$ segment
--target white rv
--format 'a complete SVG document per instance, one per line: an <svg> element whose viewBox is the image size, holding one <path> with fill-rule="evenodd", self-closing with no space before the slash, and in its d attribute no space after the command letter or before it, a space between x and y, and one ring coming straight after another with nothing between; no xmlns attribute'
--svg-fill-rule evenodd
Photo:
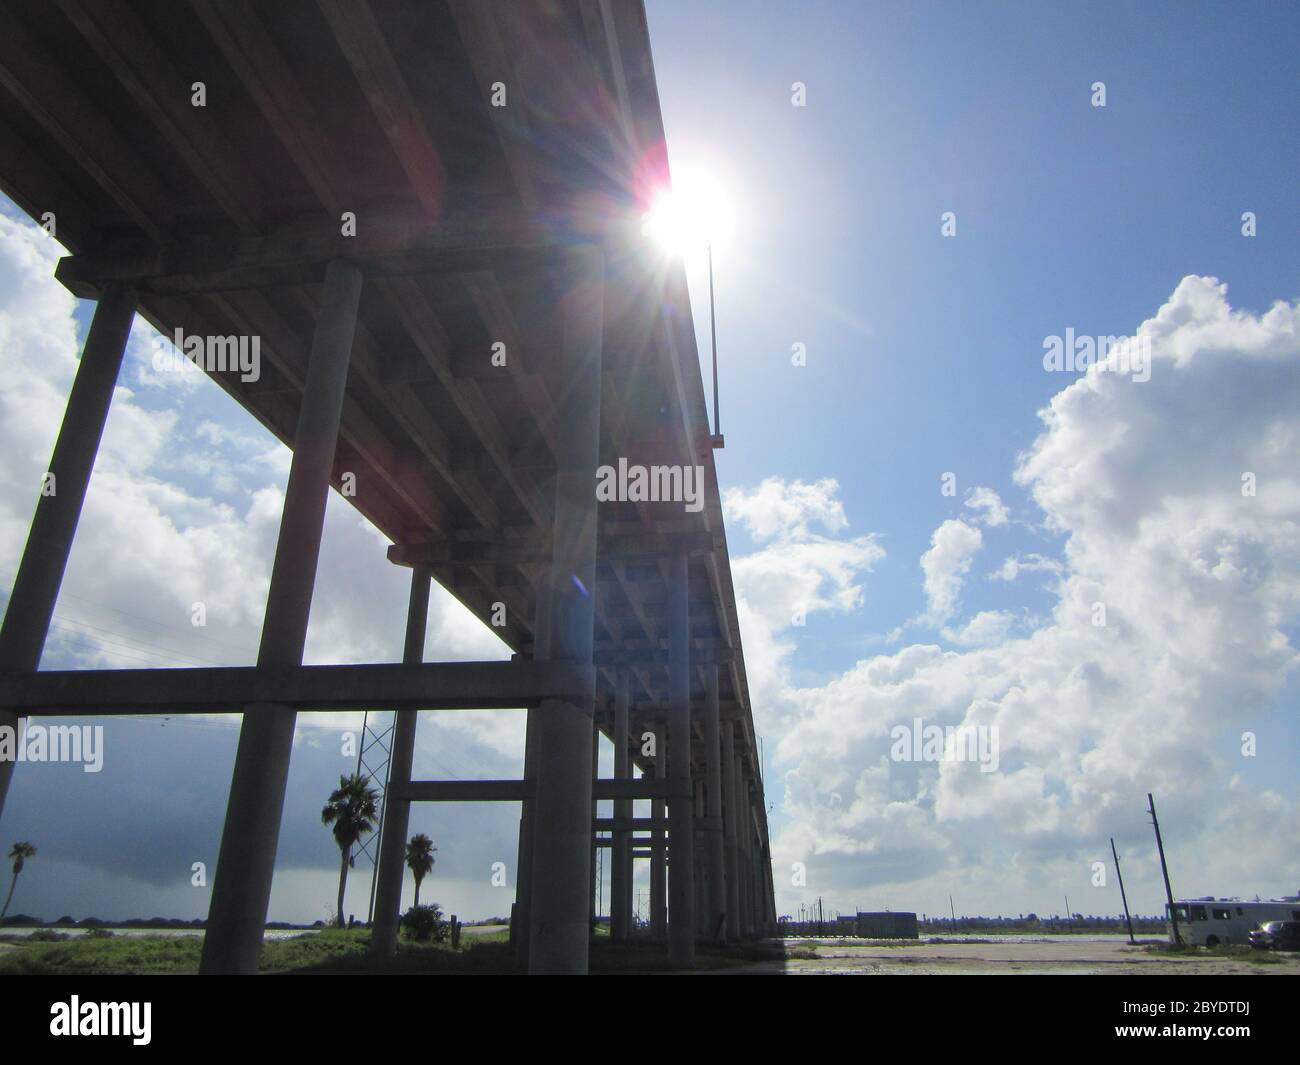
<svg viewBox="0 0 1300 1065"><path fill-rule="evenodd" d="M1215 898L1211 897L1177 900L1173 907L1177 917L1179 931L1184 944L1213 947L1222 944L1249 945L1248 933L1265 922L1277 920L1300 920L1300 895L1264 901L1244 901L1234 898ZM1172 941L1173 925L1166 905L1166 917L1170 935Z"/></svg>

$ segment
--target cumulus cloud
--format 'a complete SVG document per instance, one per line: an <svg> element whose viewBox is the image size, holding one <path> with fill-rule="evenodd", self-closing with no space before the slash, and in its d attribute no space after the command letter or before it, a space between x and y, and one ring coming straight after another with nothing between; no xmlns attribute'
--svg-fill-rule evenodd
<svg viewBox="0 0 1300 1065"><path fill-rule="evenodd" d="M988 575L988 580L999 580L1009 582L1015 581L1021 573L1036 572L1045 572L1058 575L1063 571L1063 566L1058 560L1036 553L1029 553L1023 556L1017 555L1007 557L999 568Z"/></svg>
<svg viewBox="0 0 1300 1065"><path fill-rule="evenodd" d="M790 908L789 863L800 860L829 907L937 908L948 889L991 912L1085 877L1115 834L1140 908L1157 909L1161 891L1142 810L1147 790L1158 793L1180 893L1282 893L1300 881L1293 841L1300 829L1296 798L1259 785L1253 760L1240 758L1239 733L1276 734L1278 695L1298 660L1289 635L1300 617L1300 307L1279 303L1260 315L1233 309L1217 280L1188 277L1141 330L1153 337L1150 380L1092 370L1069 384L1042 410L1043 432L1016 462L1014 481L1063 541L1060 558L1013 554L993 575L1008 582L1029 571L1055 575L1051 615L1027 632L1006 609L959 619L960 596L986 527L1001 525L1007 509L996 495L970 494L971 519L939 526L920 566L930 615L951 649L918 642L868 657L816 685L794 679L795 617L851 617L868 605L868 579L885 554L876 534L852 535L836 482L775 479L725 493L726 516L749 531L759 549L732 560L755 716L768 741L778 904ZM245 419L229 419L230 401L209 384L146 373L150 337L139 326L115 402L44 664L48 666L228 664L254 658L288 453ZM215 854L235 732L227 726L123 721L111 725L103 775L17 772L4 820L8 831L46 840L30 886L57 912L85 910L130 855L117 909L203 914L207 902L187 887L190 861ZM51 278L58 247L32 227L0 216L0 351L7 385L0 393L0 572L11 582L77 360L77 303ZM406 575L384 562L381 538L341 500L331 497L307 652L310 661L393 660L400 654ZM335 731L304 729L295 756L273 917L319 917L338 859L317 823L320 794L345 769ZM511 776L519 772L521 716L423 715L417 761L429 775ZM482 870L492 860L513 861L515 812L499 808L425 827L465 869L441 900L480 914ZM900 763L889 759L891 727L914 721L998 728L999 772L960 762ZM436 594L429 625L430 658L499 657L502 646L447 596ZM207 626L191 625L193 603L207 605ZM147 814L158 832L124 831Z"/></svg>
<svg viewBox="0 0 1300 1065"><path fill-rule="evenodd" d="M290 454L203 375L157 372L152 367L155 333L136 319L42 662L43 668L101 668L248 664L256 657ZM207 894L189 887L190 863L199 857L215 864L238 718L114 719L105 722L105 770L90 776L67 766L23 766L16 772L4 815L5 833L40 839L47 865L33 864L31 890L45 916L101 910L121 917L155 912L202 916ZM10 588L76 368L85 309L52 276L62 249L31 223L0 214L0 455L0 585ZM387 563L384 538L338 495L330 494L306 653L308 662L399 661L410 572ZM338 851L319 826L320 801L356 758L342 755L341 731L359 728L361 715L302 714L282 832L273 918L313 920L332 896ZM523 714L423 714L416 761L433 762L428 775L511 777L521 770ZM440 901L480 906L482 869L513 856L517 812L500 805L436 827L448 855L463 856L466 881ZM491 659L507 654L499 639L435 585L426 640L430 660ZM319 899L302 897L302 883L324 884ZM358 875L355 890L362 896L369 883Z"/></svg>
<svg viewBox="0 0 1300 1065"><path fill-rule="evenodd" d="M1063 561L1015 556L998 573L1008 580L1025 570L1061 571L1052 615L1026 636L1013 636L1007 615L989 611L950 631L974 645L962 651L917 644L865 659L825 685L782 692L788 707L770 781L786 784L775 846L778 891L789 906L799 901L782 872L801 860L828 900L938 909L950 883L970 906L997 912L1010 899L1086 881L1090 861L1103 858L1111 834L1124 846L1140 909L1157 911L1161 892L1143 809L1147 790L1157 793L1165 825L1176 825L1175 879L1182 893L1282 894L1300 882L1300 863L1288 841L1300 827L1297 799L1261 785L1254 760L1241 757L1241 732L1279 733L1277 698L1298 660L1289 636L1300 614L1300 306L1279 303L1258 316L1231 308L1223 284L1189 276L1140 331L1152 335L1153 366L1149 382L1091 370L1055 396L1041 414L1044 431L1016 463L1015 478L1064 540ZM1002 756L996 774L964 762L900 763L889 760L889 729L917 718L942 725L996 726ZM959 521L937 529L924 573L934 612L951 612L979 532ZM1107 898L1088 907L1115 912L1119 900Z"/></svg>
<svg viewBox="0 0 1300 1065"><path fill-rule="evenodd" d="M964 506L977 511L976 520L989 527L995 527L1007 524L1009 517L1009 511L995 490L982 486L977 486L968 493Z"/></svg>
<svg viewBox="0 0 1300 1065"><path fill-rule="evenodd" d="M981 611L964 624L956 628L944 628L943 633L945 639L962 646L988 646L1004 642L1014 623L1014 616L1006 611Z"/></svg>
<svg viewBox="0 0 1300 1065"><path fill-rule="evenodd" d="M730 521L738 522L748 529L753 539L760 542L775 539L799 539L808 537L815 526L827 533L836 533L847 527L848 522L838 496L839 484L833 479L824 479L810 483L797 480L789 481L779 477L768 477L756 489L728 488L723 495L724 516Z"/></svg>
<svg viewBox="0 0 1300 1065"><path fill-rule="evenodd" d="M924 588L928 605L927 619L932 623L941 623L951 617L957 608L961 590L975 555L984 544L980 530L960 520L951 519L942 523L932 535L931 546L921 557L920 565L924 575Z"/></svg>
<svg viewBox="0 0 1300 1065"><path fill-rule="evenodd" d="M764 693L764 699L755 701L755 712L765 725L778 722L783 716L786 662L795 646L789 635L818 613L849 614L862 606L865 594L862 580L886 554L875 535L837 539L813 532L815 526L835 532L848 526L836 481L828 479L811 483L770 476L754 489L733 488L724 493L726 516L747 526L756 540L771 541L753 553L731 559L750 688Z"/></svg>

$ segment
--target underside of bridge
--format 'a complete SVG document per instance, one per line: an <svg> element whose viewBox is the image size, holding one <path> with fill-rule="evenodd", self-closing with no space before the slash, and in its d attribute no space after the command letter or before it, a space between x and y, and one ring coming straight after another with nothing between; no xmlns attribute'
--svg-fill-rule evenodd
<svg viewBox="0 0 1300 1065"><path fill-rule="evenodd" d="M670 179L643 6L622 0L289 0L271 5L231 0L0 2L0 188L69 249L56 274L75 295L99 301L51 463L59 491L40 497L0 635L0 725L30 714L244 713L203 956L204 972L254 972L266 916L296 712L303 710L397 709L375 913L374 950L393 951L410 802L496 799L522 803L514 931L519 956L533 972L586 971L594 848L612 847L612 934L632 935L632 862L651 863L651 934L666 937L673 959L689 965L696 941L765 933L775 922L764 799L708 421L683 266L648 247L640 229L648 197ZM256 666L201 670L37 671L133 315L138 313L169 338L201 338L211 378L294 452ZM326 498L331 485L392 541L389 558L413 574L402 665L302 666ZM416 712L466 707L521 708L528 716L526 765L517 781L411 781ZM515 654L506 662L437 664L422 645L431 579L496 631ZM599 466L703 478L699 499L596 495ZM213 337L258 342L260 373L212 359ZM615 778L593 781L593 749L601 734L615 744ZM593 817L596 799L614 799L613 818ZM652 817L633 817L635 800L651 800ZM14 767L0 762L0 803Z"/></svg>

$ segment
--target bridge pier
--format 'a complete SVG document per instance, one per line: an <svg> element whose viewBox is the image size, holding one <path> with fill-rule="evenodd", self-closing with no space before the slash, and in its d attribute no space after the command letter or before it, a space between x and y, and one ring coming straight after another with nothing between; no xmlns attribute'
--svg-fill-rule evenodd
<svg viewBox="0 0 1300 1065"><path fill-rule="evenodd" d="M395 715L387 785L385 791L385 811L376 872L377 881L370 952L379 956L391 956L396 952L405 857L405 844L409 827L410 799L400 794L400 789L411 782L418 713L415 709L401 709ZM432 574L428 566L417 565L412 568L403 660L404 664L423 663Z"/></svg>
<svg viewBox="0 0 1300 1065"><path fill-rule="evenodd" d="M575 252L569 287L560 304L563 323L563 391L558 405L553 554L550 578L550 657L592 664L597 530L596 470L599 464L604 263L602 254L594 248ZM585 974L588 966L592 780L590 760L594 718L594 689L575 702L551 699L542 702L537 711L534 837L531 878L529 972Z"/></svg>
<svg viewBox="0 0 1300 1065"><path fill-rule="evenodd" d="M52 492L40 495L0 631L0 672L34 672L38 667L84 503L137 305L136 292L118 285L108 287L97 303L49 466ZM0 816L2 812L16 760L0 760ZM18 729L18 715L11 710L0 709L0 727Z"/></svg>
<svg viewBox="0 0 1300 1065"><path fill-rule="evenodd" d="M744 775L743 762L738 757L736 767L736 800L739 903L739 934L747 938L753 935L752 912L752 873L750 847L752 832L752 820L749 805L748 785Z"/></svg>
<svg viewBox="0 0 1300 1065"><path fill-rule="evenodd" d="M717 665L705 666L704 742L706 797L706 828L705 835L709 885L706 935L712 939L726 940L727 936L727 894L722 785L719 692Z"/></svg>
<svg viewBox="0 0 1300 1065"><path fill-rule="evenodd" d="M689 572L689 557L680 551L672 558L669 585L669 666L670 680L669 765L670 779L681 790L669 799L669 957L673 964L683 967L693 966L695 952L694 801L691 789L691 768Z"/></svg>
<svg viewBox="0 0 1300 1065"><path fill-rule="evenodd" d="M301 665L362 284L362 272L353 264L338 258L329 263L311 347L258 656L258 667ZM285 706L254 705L247 708L242 723L200 965L202 973L255 973L258 967L268 906L297 711Z"/></svg>
<svg viewBox="0 0 1300 1065"><path fill-rule="evenodd" d="M598 801L594 796L595 783L599 778L599 756L601 732L594 722L591 738L591 777L593 784L593 797L590 810L593 828L589 838L589 865L588 869L589 885L589 934L594 934L595 919L599 916L601 885L598 879L598 834L593 827L598 816Z"/></svg>
<svg viewBox="0 0 1300 1065"><path fill-rule="evenodd" d="M516 963L526 971L529 959L534 833L534 798L526 797L521 801L516 872L516 896L511 929ZM538 579L535 608L533 657L537 660L544 660L550 657L550 633L551 609L549 567ZM539 708L531 706L526 710L525 747L523 779L530 788L536 787L536 748L540 725Z"/></svg>
<svg viewBox="0 0 1300 1065"><path fill-rule="evenodd" d="M738 791L734 725L730 721L721 726L721 792L723 803L723 829L726 897L726 937L731 940L739 939L741 932L740 916L739 859L739 848L737 836L739 821L737 806Z"/></svg>
<svg viewBox="0 0 1300 1065"><path fill-rule="evenodd" d="M667 936L667 862L666 835L663 829L658 827L652 830L652 844L650 878L650 930L652 938L664 940ZM654 772L656 779L667 779L668 754L665 729L662 723L656 722L653 728L655 747ZM666 824L666 804L664 799L654 799L651 803L651 812L654 822L659 825Z"/></svg>
<svg viewBox="0 0 1300 1065"><path fill-rule="evenodd" d="M615 942L624 942L629 938L631 929L632 895L632 867L630 835L616 827L613 833L610 904L611 936ZM617 670L613 725L614 761L614 777L617 781L630 779L631 773L628 727L630 696L630 679L626 666ZM613 803L613 815L616 820L633 817L633 805L630 800L620 799Z"/></svg>

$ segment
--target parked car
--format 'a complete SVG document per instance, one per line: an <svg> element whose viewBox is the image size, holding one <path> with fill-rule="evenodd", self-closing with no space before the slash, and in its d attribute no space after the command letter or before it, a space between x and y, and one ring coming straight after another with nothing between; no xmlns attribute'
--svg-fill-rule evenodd
<svg viewBox="0 0 1300 1065"><path fill-rule="evenodd" d="M1248 933L1251 948L1295 951L1300 951L1300 921L1271 921L1265 923L1259 928Z"/></svg>

